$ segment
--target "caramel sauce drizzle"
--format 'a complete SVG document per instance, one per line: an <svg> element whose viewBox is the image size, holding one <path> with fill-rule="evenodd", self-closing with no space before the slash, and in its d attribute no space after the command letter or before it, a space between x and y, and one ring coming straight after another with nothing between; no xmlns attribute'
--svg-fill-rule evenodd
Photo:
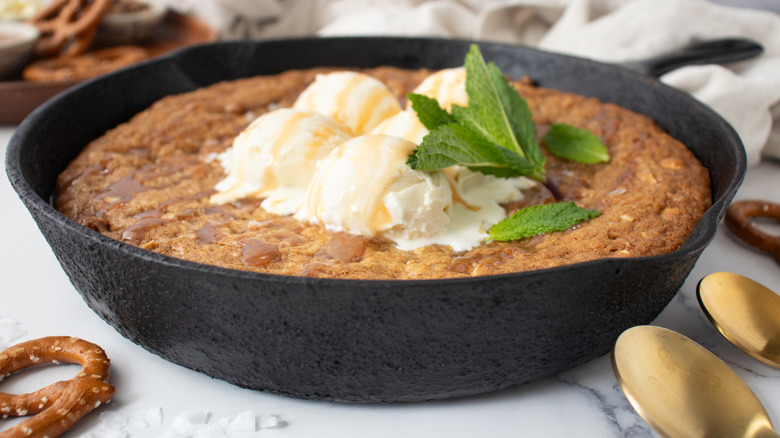
<svg viewBox="0 0 780 438"><path fill-rule="evenodd" d="M281 254L278 245L268 243L256 238L251 238L240 241L243 246L241 253L242 255L242 261L247 265L252 266L263 267L268 265L273 262L281 260Z"/></svg>
<svg viewBox="0 0 780 438"><path fill-rule="evenodd" d="M168 222L168 220L157 217L146 217L139 220L131 226L124 230L122 234L122 240L137 243L141 242L149 231Z"/></svg>
<svg viewBox="0 0 780 438"><path fill-rule="evenodd" d="M141 184L141 182L135 179L131 174L120 179L107 187L103 191L97 198L100 199L106 199L113 204L120 202L126 202L131 200L139 193L141 193L149 189Z"/></svg>
<svg viewBox="0 0 780 438"><path fill-rule="evenodd" d="M317 262L311 262L304 265L301 272L301 276L306 277L312 277L316 276L321 273L331 265L327 263Z"/></svg>
<svg viewBox="0 0 780 438"><path fill-rule="evenodd" d="M477 265L491 265L497 268L507 262L506 261L515 257L517 253L530 252L529 248L523 247L509 246L490 253L476 253L468 256L458 257L454 258L446 269L452 272L467 274L471 273Z"/></svg>
<svg viewBox="0 0 780 438"><path fill-rule="evenodd" d="M334 233L330 240L315 254L315 257L323 259L332 259L347 262L357 262L362 260L366 247L366 240L364 237L343 232Z"/></svg>
<svg viewBox="0 0 780 438"><path fill-rule="evenodd" d="M197 232L198 243L203 244L208 244L213 243L216 239L217 233L217 229L219 224L215 222L210 222L201 227Z"/></svg>

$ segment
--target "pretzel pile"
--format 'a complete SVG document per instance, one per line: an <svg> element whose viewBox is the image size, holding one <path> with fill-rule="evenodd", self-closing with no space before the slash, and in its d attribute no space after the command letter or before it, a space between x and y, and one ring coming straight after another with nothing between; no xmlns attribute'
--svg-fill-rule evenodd
<svg viewBox="0 0 780 438"><path fill-rule="evenodd" d="M25 80L39 82L57 82L82 80L104 74L146 59L148 55L145 49L138 46L124 46L110 47L89 52L101 22L112 6L112 0L52 0L52 2L27 21L39 29L41 35L36 44L34 53L37 60L28 65L21 74Z"/></svg>
<svg viewBox="0 0 780 438"><path fill-rule="evenodd" d="M780 264L780 236L773 236L761 230L750 221L750 217L759 217L772 218L780 222L780 204L758 200L744 200L731 203L725 214L724 222L729 230L740 239L760 250L771 254Z"/></svg>
<svg viewBox="0 0 780 438"><path fill-rule="evenodd" d="M137 46L127 45L103 48L75 56L59 57L39 60L32 63L23 70L23 76L25 80L43 82L56 82L82 80L116 70L120 68L147 59L147 51Z"/></svg>
<svg viewBox="0 0 780 438"><path fill-rule="evenodd" d="M94 344L78 338L68 337L45 337L16 345L0 353L0 380L12 373L31 366L46 363L78 363L82 365L82 371L71 380L57 382L35 392L17 395L0 392L0 414L1 418L35 415L30 418L1 433L2 438L43 437L55 438L67 430L85 415L101 404L109 401L114 392L114 387L108 384L110 362L102 348Z"/></svg>
<svg viewBox="0 0 780 438"><path fill-rule="evenodd" d="M54 0L27 21L39 28L41 35L36 44L35 53L36 57L47 57L59 55L66 56L75 56L86 52L96 36L98 26L110 7L111 0Z"/></svg>

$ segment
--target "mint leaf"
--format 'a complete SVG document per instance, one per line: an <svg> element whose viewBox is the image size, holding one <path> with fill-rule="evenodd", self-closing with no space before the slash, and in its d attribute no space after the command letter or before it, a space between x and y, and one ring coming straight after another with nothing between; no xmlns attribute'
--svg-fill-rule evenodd
<svg viewBox="0 0 780 438"><path fill-rule="evenodd" d="M520 173L527 173L533 171L536 167L533 163L511 151L493 144L478 133L456 123L452 123L438 127L425 136L420 146L410 156L407 162L413 169L422 170L436 170L459 164L467 166L473 170L501 177L510 177Z"/></svg>
<svg viewBox="0 0 780 438"><path fill-rule="evenodd" d="M515 136L525 157L542 167L544 166L545 160L541 153L537 139L537 133L535 123L533 122L532 115L525 100L519 94L494 63L489 63L489 69L503 106L507 114L508 120Z"/></svg>
<svg viewBox="0 0 780 438"><path fill-rule="evenodd" d="M466 88L469 98L469 107L453 107L453 114L459 122L478 132L495 144L506 148L522 155L522 150L513 130L509 117L510 109L506 108L500 94L499 88L494 80L490 67L485 62L477 45L472 45L465 58L466 78Z"/></svg>
<svg viewBox="0 0 780 438"><path fill-rule="evenodd" d="M551 153L556 156L572 161L587 164L595 164L609 161L610 157L606 147L602 142L599 137L589 131L565 124L552 124L549 130L543 138Z"/></svg>
<svg viewBox="0 0 780 438"><path fill-rule="evenodd" d="M410 93L407 96L421 123L430 131L442 125L453 123L456 121L447 111L440 106L437 100L420 94Z"/></svg>
<svg viewBox="0 0 780 438"><path fill-rule="evenodd" d="M509 217L492 226L489 230L489 240L508 241L521 239L540 234L565 230L578 223L599 216L600 212L596 210L592 210L579 207L573 202L562 202L558 203L535 205L519 210Z"/></svg>
<svg viewBox="0 0 780 438"><path fill-rule="evenodd" d="M430 133L407 162L413 169L432 170L455 164L465 165L476 171L503 177L528 176L542 182L546 180L544 172L545 160L539 148L534 123L525 101L494 64L486 64L477 45L472 45L465 58L466 78L466 89L469 96L469 107L452 106L452 114L446 112L433 98L412 94L408 96L420 120Z"/></svg>
<svg viewBox="0 0 780 438"><path fill-rule="evenodd" d="M456 164L465 165L472 170L505 178L527 176L542 182L558 200L563 199L563 194L544 172L545 158L541 152L532 115L526 102L494 63L485 63L478 46L472 44L464 61L466 72L466 90L470 99L467 107L454 105L450 114L433 99L422 95L410 94L409 99L420 120L430 132L408 159L407 164L417 170L439 170ZM564 230L578 223L600 215L600 211L581 208L572 202L532 206L521 210L490 228L489 239L503 241L516 240L544 233ZM596 136L589 132L563 124L552 125L545 139L552 153L561 157L585 163L596 163L610 160L606 148Z"/></svg>

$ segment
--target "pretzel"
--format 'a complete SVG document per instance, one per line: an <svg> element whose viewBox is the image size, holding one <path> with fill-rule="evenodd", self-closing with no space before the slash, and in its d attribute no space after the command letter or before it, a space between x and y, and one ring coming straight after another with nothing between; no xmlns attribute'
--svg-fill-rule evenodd
<svg viewBox="0 0 780 438"><path fill-rule="evenodd" d="M749 219L752 217L762 217L771 218L780 221L780 204L758 200L746 200L732 203L727 210L724 221L728 229L736 236L748 244L753 246L760 250L771 254L780 264L780 236L774 236L764 232L754 225Z"/></svg>
<svg viewBox="0 0 780 438"><path fill-rule="evenodd" d="M36 43L35 52L36 57L48 57L57 55L74 56L85 52L89 47L94 39L98 26L110 7L111 0L54 0L27 21L35 26L40 30L41 36Z"/></svg>
<svg viewBox="0 0 780 438"><path fill-rule="evenodd" d="M23 70L22 75L25 80L39 82L58 82L82 80L104 74L143 60L148 57L146 50L137 46L126 45L101 49L75 56L43 59L32 62Z"/></svg>
<svg viewBox="0 0 780 438"><path fill-rule="evenodd" d="M0 353L0 379L14 372L37 364L66 362L82 364L82 371L71 380L57 382L32 393L16 395L0 392L0 414L2 418L34 415L34 416L1 433L2 438L43 437L53 438L60 435L74 425L79 419L101 404L109 401L114 392L114 387L108 383L110 361L101 347L81 339L72 337L45 337L16 345Z"/></svg>

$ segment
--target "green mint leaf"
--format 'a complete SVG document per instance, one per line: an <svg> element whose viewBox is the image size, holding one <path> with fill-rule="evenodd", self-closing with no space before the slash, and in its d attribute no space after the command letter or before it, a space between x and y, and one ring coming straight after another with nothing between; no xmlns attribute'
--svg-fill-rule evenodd
<svg viewBox="0 0 780 438"><path fill-rule="evenodd" d="M552 124L549 130L543 138L551 153L556 156L568 160L586 164L595 164L609 161L610 157L606 147L598 136L589 131L565 124Z"/></svg>
<svg viewBox="0 0 780 438"><path fill-rule="evenodd" d="M453 114L459 122L480 133L494 144L504 147L522 156L523 152L513 131L508 112L504 105L497 87L493 79L490 69L485 62L477 45L472 45L465 58L466 78L466 88L469 98L469 107L453 107Z"/></svg>
<svg viewBox="0 0 780 438"><path fill-rule="evenodd" d="M512 151L504 148L491 145L495 149L496 153L501 155L503 161L494 164L493 166L483 166L472 164L466 164L470 170L503 178L511 178L519 175L523 175L538 179L544 178L543 168L542 170L536 164ZM501 166L494 165L501 164Z"/></svg>
<svg viewBox="0 0 780 438"><path fill-rule="evenodd" d="M565 230L576 224L601 215L599 211L579 207L573 202L560 202L560 203L536 205L519 210L509 217L492 226L489 230L489 240L506 241L517 240L545 233Z"/></svg>
<svg viewBox="0 0 780 438"><path fill-rule="evenodd" d="M414 110L417 114L418 118L423 125L430 131L442 125L450 124L456 121L447 111L443 109L435 99L419 94L411 93L407 96Z"/></svg>
<svg viewBox="0 0 780 438"><path fill-rule="evenodd" d="M459 164L467 166L473 170L502 177L526 176L542 182L548 181L545 175L545 159L540 150L535 126L526 102L493 63L486 64L477 45L471 45L464 62L466 71L466 90L469 96L469 105L465 107L453 105L451 113L447 113L435 100L428 97L411 94L409 98L420 120L430 133L406 162L414 169L433 170Z"/></svg>
<svg viewBox="0 0 780 438"><path fill-rule="evenodd" d="M513 87L495 64L491 62L488 66L492 79L497 90L503 106L507 114L508 120L515 136L525 157L543 168L545 160L541 153L537 137L536 127L529 109L525 100L519 94L517 90Z"/></svg>
<svg viewBox="0 0 780 438"><path fill-rule="evenodd" d="M422 142L415 152L411 154L407 162L413 169L422 170L439 170L457 164L465 165L473 170L502 177L510 177L520 173L531 173L537 168L533 163L511 151L493 144L478 133L456 123L439 126L424 137Z"/></svg>

